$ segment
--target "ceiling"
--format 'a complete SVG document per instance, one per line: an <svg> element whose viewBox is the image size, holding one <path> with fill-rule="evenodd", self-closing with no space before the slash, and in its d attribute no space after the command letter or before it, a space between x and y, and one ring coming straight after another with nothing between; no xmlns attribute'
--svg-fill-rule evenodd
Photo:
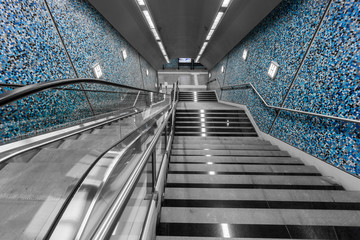
<svg viewBox="0 0 360 240"><path fill-rule="evenodd" d="M182 57L196 58L205 39L209 29L223 0L146 0L168 55L170 59ZM233 0L212 38L200 61L205 66L210 69L214 66L267 15L282 1L280 0ZM159 70L166 62L152 34L137 5L136 0L88 0L153 67Z"/></svg>

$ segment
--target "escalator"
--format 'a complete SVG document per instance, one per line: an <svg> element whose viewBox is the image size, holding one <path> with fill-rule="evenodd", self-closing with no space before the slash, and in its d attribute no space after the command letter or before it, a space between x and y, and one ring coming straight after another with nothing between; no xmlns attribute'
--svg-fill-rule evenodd
<svg viewBox="0 0 360 240"><path fill-rule="evenodd" d="M115 147L121 149L139 135L138 129L145 128L156 128L156 119L160 119L168 111L171 102L170 95L163 94L121 85L112 84L111 89L100 80L79 80L87 84L89 100L94 100L89 93L93 94L101 86L99 93L114 105L108 112L103 111L84 121L79 125L74 124L69 127L29 137L23 140L2 145L0 155L1 160L0 181L1 196L0 197L1 239L41 239L50 237L50 232L80 184L89 174L101 157L108 156L109 150ZM74 91L79 92L79 88L73 87L76 82L68 80L23 87L0 96L1 108L6 110L35 95L45 94L50 91L62 92L67 91ZM10 122L2 123L2 131L6 131L6 125L10 126ZM39 121L50 121L43 118L44 114L38 114L42 117ZM15 120L12 125L18 125ZM91 86L92 82L98 86ZM97 107L90 106L93 110ZM50 119L54 116L46 116ZM58 126L50 126L54 129ZM67 235L63 233L62 238Z"/></svg>

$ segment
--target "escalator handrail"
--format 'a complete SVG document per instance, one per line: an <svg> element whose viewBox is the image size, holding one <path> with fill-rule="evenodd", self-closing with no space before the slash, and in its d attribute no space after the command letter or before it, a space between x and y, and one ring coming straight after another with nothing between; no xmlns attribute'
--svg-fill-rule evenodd
<svg viewBox="0 0 360 240"><path fill-rule="evenodd" d="M148 92L159 93L154 91L153 91L125 85L107 81L99 79L85 78L80 78L76 79L63 79L45 82L38 83L29 85L26 85L4 93L0 95L0 106L2 106L30 95L40 92L44 90L53 88L72 84L87 83L91 83L104 85L128 89L133 90Z"/></svg>
<svg viewBox="0 0 360 240"><path fill-rule="evenodd" d="M137 131L137 129L134 130L134 131L128 134L127 135L127 136L113 144L99 156L96 159L82 175L79 179L76 185L67 197L64 202L60 210L55 219L51 225L51 226L45 235L44 239L51 239L51 236L53 232L60 220L63 214L70 202L73 198L78 190L81 186L84 181L91 171L105 154L116 146L125 141L130 137L131 137L133 133ZM155 115L157 115L162 114L167 111L169 111L168 107L162 110ZM148 123L148 121L142 125L142 126ZM141 132L139 135L142 136ZM139 136L135 137L138 138Z"/></svg>
<svg viewBox="0 0 360 240"><path fill-rule="evenodd" d="M171 109L168 113L166 117L163 121L161 125L158 129L155 135L142 156L138 163L133 170L131 176L127 180L123 187L119 193L115 201L110 208L105 216L101 221L97 228L92 235L91 239L102 240L108 239L110 233L111 235L111 229L116 221L117 216L119 216L123 211L125 207L126 203L130 196L132 191L136 184L154 149L165 128L168 124L169 118L174 116L175 108L177 101L175 96L171 104ZM176 93L178 85L174 83L174 97Z"/></svg>

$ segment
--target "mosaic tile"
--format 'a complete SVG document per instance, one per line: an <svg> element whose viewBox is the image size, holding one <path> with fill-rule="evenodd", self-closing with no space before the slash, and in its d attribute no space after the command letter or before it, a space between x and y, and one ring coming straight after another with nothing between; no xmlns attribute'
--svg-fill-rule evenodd
<svg viewBox="0 0 360 240"><path fill-rule="evenodd" d="M174 58L176 59L171 59L170 58L169 63L167 63L163 65L164 69L178 69L178 58Z"/></svg>
<svg viewBox="0 0 360 240"><path fill-rule="evenodd" d="M157 89L157 71L151 67L151 66L146 60L141 57L140 58L140 65L142 70L142 74L144 83L144 88L149 90L156 91ZM149 74L149 75L146 74L146 70L148 70Z"/></svg>
<svg viewBox="0 0 360 240"><path fill-rule="evenodd" d="M285 102L285 107L324 114L354 119L360 119L360 20L360 2L353 0L337 0L332 2L316 37L293 85ZM233 85L251 82L269 104L280 106L293 79L318 24L325 11L328 1L303 0L299 1L285 0L271 13L243 40L228 54L228 62L225 85ZM270 134L320 159L359 177L360 173L359 161L360 155L359 124L345 123L327 119L290 113L281 112ZM228 91L223 93L223 99L247 105L257 123L262 131L267 131L269 124L275 117L274 113L269 113L266 109L262 109L263 104L256 98L251 90L244 90ZM280 64L278 76L273 81L265 75L272 59ZM214 76L219 76L219 68L225 63L221 62L211 71ZM244 49L249 49L248 59L244 62L241 57Z"/></svg>
<svg viewBox="0 0 360 240"><path fill-rule="evenodd" d="M49 0L47 1L75 68L80 78L94 78L92 67L99 63L104 74L102 78L114 82L126 85L155 90L156 72L94 8L86 0L70 1ZM31 84L58 79L76 78L76 75L67 57L66 52L49 13L43 0L24 1L6 0L0 0L0 30L1 34L0 51L0 82L14 84ZM72 126L92 116L90 108L83 92L71 91L49 90L5 106L0 109L0 144L56 129L60 127ZM132 94L104 93L85 92L96 114L101 114L127 107L137 98ZM87 89L104 91L115 90L107 86L83 84ZM121 51L125 49L128 57L124 60ZM1 88L0 94L11 89ZM148 77L145 72L147 68L150 72ZM142 77L141 70L146 77ZM79 90L79 86L74 87Z"/></svg>
<svg viewBox="0 0 360 240"><path fill-rule="evenodd" d="M359 176L360 174L360 124L348 123L316 117L302 115L294 113L282 113L278 117L271 134L280 139L324 161L350 173Z"/></svg>
<svg viewBox="0 0 360 240"><path fill-rule="evenodd" d="M0 82L10 84L30 84L57 79L71 78L75 77L59 38L48 13L42 0L27 1L7 0L0 0L0 32L1 36L0 47Z"/></svg>
<svg viewBox="0 0 360 240"><path fill-rule="evenodd" d="M360 119L360 46L359 42L360 36L360 3L356 1L334 1L331 5L307 58L285 103L286 107L328 115L354 119ZM290 142L295 146L343 170L359 176L360 146L359 124L343 123L336 121L315 119L310 118L305 121L298 121L297 116L292 114L286 115L282 114L277 121L272 133L277 138ZM287 130L291 126L297 126L298 130L297 142L293 140L293 132Z"/></svg>

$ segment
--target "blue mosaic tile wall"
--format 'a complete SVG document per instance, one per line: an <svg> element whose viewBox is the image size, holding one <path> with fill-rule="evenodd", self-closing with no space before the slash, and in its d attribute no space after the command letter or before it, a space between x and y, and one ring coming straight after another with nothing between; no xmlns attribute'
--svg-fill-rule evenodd
<svg viewBox="0 0 360 240"><path fill-rule="evenodd" d="M157 82L158 84L157 77L157 71L151 67L149 63L144 59L141 56L140 58L140 62L142 70L142 75L144 83L144 88L149 90L156 91L157 87ZM148 76L147 73L147 69L148 71Z"/></svg>
<svg viewBox="0 0 360 240"><path fill-rule="evenodd" d="M0 83L11 84L30 84L58 79L73 78L94 78L92 66L99 63L104 74L102 78L117 83L154 90L156 79L156 72L88 2L83 0L47 0L48 5L64 42L63 44L55 27L50 14L43 0L22 1L12 0L0 0L0 30L1 34L0 51ZM48 91L0 108L0 144L5 142L36 133L79 123L83 119L92 116L90 109L85 97L84 93L76 91ZM87 93L96 114L107 112L112 110L118 106L117 101L122 97L120 93L111 95L104 93ZM106 87L84 85L86 89L110 90ZM121 50L126 50L128 57L124 61ZM11 89L1 87L0 94ZM140 74L149 69L149 76ZM71 62L65 53L67 48ZM71 66L72 61L75 71Z"/></svg>
<svg viewBox="0 0 360 240"><path fill-rule="evenodd" d="M171 59L170 58L169 63L164 64L164 69L178 69L178 58L174 58L176 59Z"/></svg>
<svg viewBox="0 0 360 240"><path fill-rule="evenodd" d="M329 9L325 12L329 1L307 0L295 1L285 0L268 16L243 40L223 59L229 57L227 69L225 85L234 85L251 82L269 104L280 106L284 102L285 107L323 114L355 119L360 119L360 24L360 1L349 0L345 1L331 1ZM269 134L358 177L360 173L360 143L359 124L353 124L283 112L276 118L276 114L268 110L257 100L252 89L232 91L228 93L223 92L223 99L247 105L262 131L268 132L273 121L277 118ZM276 61L280 66L279 72L275 80L271 80L266 74L271 61ZM249 49L249 58L245 62L241 58L244 49ZM215 75L223 63L219 63L212 71ZM318 33L314 35L318 26L320 26ZM303 58L305 64L299 66ZM310 47L307 55L304 52ZM311 41L315 35L314 40L310 46ZM299 68L299 75L295 74ZM288 90L289 94L285 100Z"/></svg>
<svg viewBox="0 0 360 240"><path fill-rule="evenodd" d="M76 77L67 58L59 37L57 34L43 1L28 1L6 0L0 0L0 30L1 34L0 49L0 82L8 84L31 84L50 80Z"/></svg>

